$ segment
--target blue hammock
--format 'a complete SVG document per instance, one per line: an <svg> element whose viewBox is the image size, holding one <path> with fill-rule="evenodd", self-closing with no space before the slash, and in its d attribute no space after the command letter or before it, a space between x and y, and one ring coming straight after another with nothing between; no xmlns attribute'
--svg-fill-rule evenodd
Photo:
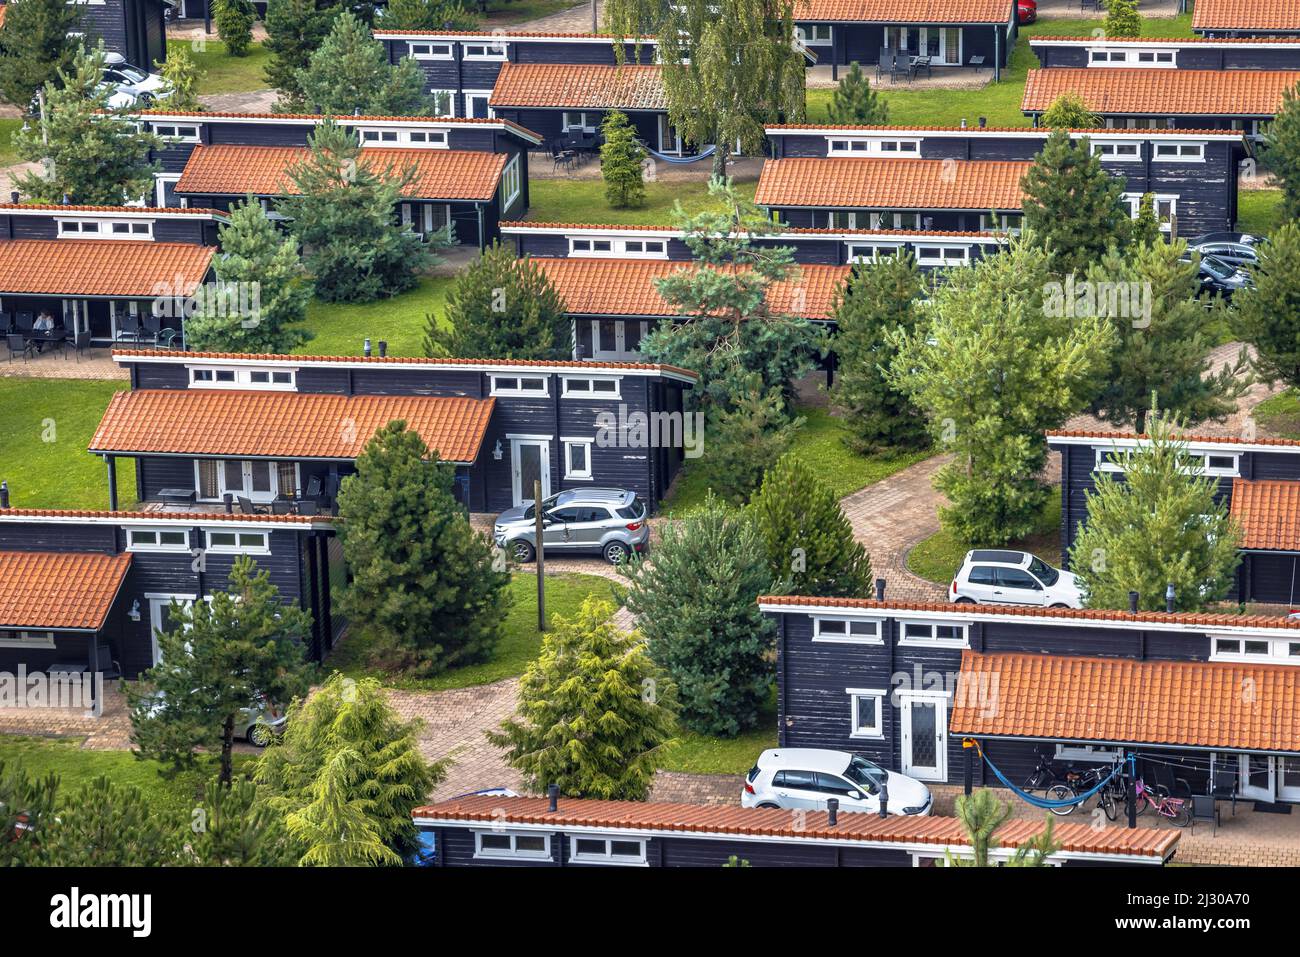
<svg viewBox="0 0 1300 957"><path fill-rule="evenodd" d="M694 163L700 160L711 157L716 151L716 145L710 145L699 153L692 156L685 157L672 155L658 152L647 148L647 153L658 160L671 164L681 165Z"/></svg>
<svg viewBox="0 0 1300 957"><path fill-rule="evenodd" d="M1037 797L1014 785L984 753L982 749L976 745L979 754L1002 784L1019 797L1034 806L1048 810L1081 804L1108 784L1122 770L1122 763L1117 763L1108 775L1088 791L1066 800L1051 800Z"/></svg>

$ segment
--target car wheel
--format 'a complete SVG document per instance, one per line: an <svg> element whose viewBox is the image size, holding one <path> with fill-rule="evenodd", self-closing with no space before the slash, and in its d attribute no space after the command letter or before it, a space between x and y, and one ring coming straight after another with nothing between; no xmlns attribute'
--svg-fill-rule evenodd
<svg viewBox="0 0 1300 957"><path fill-rule="evenodd" d="M1050 608L1061 609L1067 609L1071 607L1071 606L1065 603L1058 603L1053 604L1049 606Z"/></svg>
<svg viewBox="0 0 1300 957"><path fill-rule="evenodd" d="M520 539L513 542L509 545L511 557L516 561L520 563L528 563L533 561L535 557L535 549L533 545L527 541Z"/></svg>
<svg viewBox="0 0 1300 957"><path fill-rule="evenodd" d="M976 604L975 600L967 596L959 596L954 601L955 604Z"/></svg>
<svg viewBox="0 0 1300 957"><path fill-rule="evenodd" d="M620 565L627 561L629 551L628 547L624 542L618 541L611 541L604 546L603 555L606 561L613 565Z"/></svg>
<svg viewBox="0 0 1300 957"><path fill-rule="evenodd" d="M249 744L259 748L265 748L271 743L274 737L274 733L269 726L258 721L248 729L247 736L247 740Z"/></svg>
<svg viewBox="0 0 1300 957"><path fill-rule="evenodd" d="M775 803L769 802L763 802L756 805L757 808L764 809L781 809L779 805Z"/></svg>

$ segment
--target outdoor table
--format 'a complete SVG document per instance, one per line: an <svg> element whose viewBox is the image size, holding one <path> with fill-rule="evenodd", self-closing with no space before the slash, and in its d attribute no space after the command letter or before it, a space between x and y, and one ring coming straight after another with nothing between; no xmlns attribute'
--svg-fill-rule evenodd
<svg viewBox="0 0 1300 957"><path fill-rule="evenodd" d="M194 489L174 487L161 488L158 493L159 498L164 504L179 505L189 505L194 503L196 494Z"/></svg>

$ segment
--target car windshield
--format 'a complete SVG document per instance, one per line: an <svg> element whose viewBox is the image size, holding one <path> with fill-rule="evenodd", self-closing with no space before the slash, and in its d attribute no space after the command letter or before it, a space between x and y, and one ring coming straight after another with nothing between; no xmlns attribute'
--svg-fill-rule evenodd
<svg viewBox="0 0 1300 957"><path fill-rule="evenodd" d="M1236 270L1232 267L1220 260L1212 256L1204 256L1201 261L1202 267L1213 276L1220 279L1225 279L1229 278L1235 274Z"/></svg>
<svg viewBox="0 0 1300 957"><path fill-rule="evenodd" d="M1046 586L1051 586L1055 584L1060 576L1059 571L1046 563L1036 556L1031 556L1030 561L1027 569Z"/></svg>
<svg viewBox="0 0 1300 957"><path fill-rule="evenodd" d="M139 68L129 64L117 64L113 69L133 83L139 83L148 79L149 74L145 71Z"/></svg>
<svg viewBox="0 0 1300 957"><path fill-rule="evenodd" d="M621 518L628 519L638 519L644 516L644 508L641 502L635 496L628 505L618 508L617 513Z"/></svg>
<svg viewBox="0 0 1300 957"><path fill-rule="evenodd" d="M887 772L873 763L855 755L844 772L844 776L860 787L872 792L879 791L881 787L887 780Z"/></svg>

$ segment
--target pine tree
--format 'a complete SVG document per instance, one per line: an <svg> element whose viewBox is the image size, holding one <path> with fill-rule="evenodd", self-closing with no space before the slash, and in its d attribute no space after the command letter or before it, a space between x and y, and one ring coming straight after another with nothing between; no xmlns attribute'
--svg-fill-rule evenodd
<svg viewBox="0 0 1300 957"><path fill-rule="evenodd" d="M149 158L150 150L159 148L162 142L152 134L140 132L124 111L109 109L109 89L101 86L105 55L102 41L93 52L78 51L70 73L59 72L58 82L45 85L46 118L13 133L12 144L20 159L43 164L39 171L23 173L15 178L15 186L32 202L61 203L65 195L72 204L121 206L124 202L152 194L156 164Z"/></svg>
<svg viewBox="0 0 1300 957"><path fill-rule="evenodd" d="M313 290L300 261L296 241L277 230L256 200L251 197L230 209L229 223L220 228L221 252L212 260L217 280L236 294L242 283L256 289L256 314L246 317L222 301L210 302L206 296L198 311L185 322L186 340L190 347L202 351L281 354L290 352L311 338L311 333L302 327Z"/></svg>
<svg viewBox="0 0 1300 957"><path fill-rule="evenodd" d="M1024 226L1053 257L1057 273L1082 272L1112 246L1122 246L1128 235L1129 217L1123 200L1124 180L1107 173L1085 137L1074 141L1065 130L1055 130L1022 181Z"/></svg>
<svg viewBox="0 0 1300 957"><path fill-rule="evenodd" d="M834 311L838 331L833 342L837 358L837 381L832 391L833 402L844 411L845 442L857 452L870 454L887 449L922 448L929 443L924 416L905 395L892 388L885 374L896 353L886 333L895 329L909 334L921 320L920 300L925 297L926 281L910 252L855 266L847 288L839 294Z"/></svg>
<svg viewBox="0 0 1300 957"><path fill-rule="evenodd" d="M611 207L618 208L638 207L644 204L645 192L642 164L647 154L637 139L637 132L623 112L615 110L608 113L602 126L604 141L600 149L601 171L605 186L606 200Z"/></svg>
<svg viewBox="0 0 1300 957"><path fill-rule="evenodd" d="M74 35L81 27L82 7L63 0L23 0L7 4L5 20L0 30L0 99L25 111L37 91L49 85L58 86L63 82L60 75L75 73L74 61L79 41Z"/></svg>
<svg viewBox="0 0 1300 957"><path fill-rule="evenodd" d="M52 817L42 837L42 853L59 867L162 867L176 864L179 852L178 822L172 815L162 811L135 786L116 782L106 775L99 775L59 800L59 813Z"/></svg>
<svg viewBox="0 0 1300 957"><path fill-rule="evenodd" d="M268 0L265 21L267 36L264 46L271 58L265 72L268 83L280 93L281 106L292 110L300 108L303 94L299 84L299 73L308 66L312 53L318 49L330 33L335 21L348 7L339 0Z"/></svg>
<svg viewBox="0 0 1300 957"><path fill-rule="evenodd" d="M658 756L675 741L675 686L651 659L638 635L626 633L611 622L614 604L588 597L573 619L554 616L551 630L543 635L540 656L528 666L521 681L517 719L503 722L499 731L487 733L491 743L506 750L507 762L523 774L528 788L538 792L555 783L564 795L609 800L645 800L653 780Z"/></svg>
<svg viewBox="0 0 1300 957"><path fill-rule="evenodd" d="M368 27L350 12L345 12L334 20L331 31L320 46L311 53L307 66L297 73L297 82L307 111L329 115L417 116L431 114L432 103L425 92L426 80L418 61L405 56L395 65L389 63L382 43L374 39Z"/></svg>
<svg viewBox="0 0 1300 957"><path fill-rule="evenodd" d="M787 453L804 423L803 417L792 418L788 411L786 399L777 388L763 389L756 373L737 380L735 399L726 407L711 406L705 413L707 442L696 467L706 487L725 501L742 505L759 485L765 472Z"/></svg>
<svg viewBox="0 0 1300 957"><path fill-rule="evenodd" d="M888 123L888 108L886 103L871 87L870 83L857 62L852 62L848 71L840 80L832 95L828 110L829 123L845 125L884 125Z"/></svg>
<svg viewBox="0 0 1300 957"><path fill-rule="evenodd" d="M1065 93L1058 97L1040 117L1039 126L1049 129L1096 129L1103 126L1101 119L1087 107L1082 97L1074 93Z"/></svg>
<svg viewBox="0 0 1300 957"><path fill-rule="evenodd" d="M304 649L312 627L309 613L283 602L267 571L258 569L253 559L242 555L233 562L227 591L216 591L209 600L184 605L173 599L168 616L177 626L170 631L155 633L161 660L146 673L147 687L128 689L134 738L140 753L182 767L193 766L199 750L220 750L220 783L231 784L234 727L239 711L263 699L281 706L308 688L309 670Z"/></svg>
<svg viewBox="0 0 1300 957"><path fill-rule="evenodd" d="M959 795L955 801L955 812L972 847L972 856L954 855L949 851L945 852L947 866L982 867L998 866L1021 867L1047 867L1046 859L1061 847L1054 837L1054 822L1051 814L1045 815L1044 829L1038 835L1021 843L1004 865L990 863L989 851L998 845L993 834L1013 816L1013 809L1010 802L1003 802L992 789L982 788L968 795Z"/></svg>
<svg viewBox="0 0 1300 957"><path fill-rule="evenodd" d="M225 788L219 781L211 781L205 787L202 800L192 813L182 863L188 866L219 867L284 867L296 865L303 852L289 836L281 815L258 799L258 787L250 780L240 780Z"/></svg>
<svg viewBox="0 0 1300 957"><path fill-rule="evenodd" d="M1138 214L1132 221L1129 232L1129 246L1133 249L1165 242L1166 238L1161 229L1161 224L1156 210L1154 193L1146 193L1140 198Z"/></svg>
<svg viewBox="0 0 1300 957"><path fill-rule="evenodd" d="M417 849L417 833L410 811L426 799L445 774L443 767L420 756L418 721L402 722L389 705L386 693L376 678L351 679L335 672L307 701L296 700L290 709L282 742L264 752L253 775L270 810L282 816L290 836L304 851L300 864L315 866L396 866Z"/></svg>
<svg viewBox="0 0 1300 957"><path fill-rule="evenodd" d="M196 112L203 109L198 97L198 87L203 75L186 47L178 45L171 50L164 62L155 61L155 67L160 70L168 92L166 106L167 110Z"/></svg>
<svg viewBox="0 0 1300 957"><path fill-rule="evenodd" d="M297 193L280 201L279 209L291 219L291 232L307 251L305 262L319 298L333 302L369 302L411 289L417 284L419 272L438 262L418 235L395 223L394 207L413 181L414 168L399 169L383 159L364 159L355 135L329 120L320 123L310 138L308 159L287 171Z"/></svg>
<svg viewBox="0 0 1300 957"><path fill-rule="evenodd" d="M982 259L968 268L951 271L934 295L927 319L912 334L891 333L892 346L898 351L890 367L889 381L925 412L938 447L955 455L934 482L952 504L941 510L941 522L966 544L1000 546L1032 531L1051 491L1039 479L1048 458L1044 430L1061 427L1070 416L1082 410L1099 391L1116 341L1113 329L1103 320L1052 315L1043 302L1051 279L1049 258L1029 237L1012 241L1007 252Z"/></svg>
<svg viewBox="0 0 1300 957"><path fill-rule="evenodd" d="M833 492L817 478L815 471L800 459L788 453L765 475L761 487L749 505L766 551L768 565L776 588L788 594L833 597L870 597L873 586L873 576L870 558L861 544L854 539L853 530Z"/></svg>
<svg viewBox="0 0 1300 957"><path fill-rule="evenodd" d="M10 763L0 760L0 833L7 837L0 841L0 867L29 866L44 863L44 838L55 811L60 779L52 772L47 772L44 777L29 777L24 767L18 763Z"/></svg>
<svg viewBox="0 0 1300 957"><path fill-rule="evenodd" d="M487 658L499 640L508 600L509 573L496 567L493 544L470 527L466 510L453 498L454 466L438 462L437 450L428 450L420 436L400 421L389 423L370 440L356 462L356 473L344 480L338 497L341 543L352 579L340 597L340 608L350 622L352 640L368 648L374 663L427 675Z"/></svg>
<svg viewBox="0 0 1300 957"><path fill-rule="evenodd" d="M1107 15L1104 22L1104 35L1109 38L1140 37L1142 30L1142 20L1138 10L1137 0L1107 0Z"/></svg>
<svg viewBox="0 0 1300 957"><path fill-rule="evenodd" d="M559 360L570 358L570 332L564 304L542 269L528 259L516 259L512 250L496 241L458 277L447 298L446 319L436 314L428 315L424 347L426 355L472 358Z"/></svg>
<svg viewBox="0 0 1300 957"><path fill-rule="evenodd" d="M1285 220L1300 220L1300 83L1296 86L1283 91L1282 103L1272 122L1266 126L1264 161L1279 181L1282 189L1281 217Z"/></svg>
<svg viewBox="0 0 1300 957"><path fill-rule="evenodd" d="M229 55L242 58L248 54L253 39L252 28L256 18L256 12L250 0L214 0L213 11L216 30Z"/></svg>
<svg viewBox="0 0 1300 957"><path fill-rule="evenodd" d="M1270 235L1269 242L1260 248L1260 257L1252 272L1254 283L1233 296L1235 312L1234 333L1256 348L1254 367L1262 377L1273 382L1280 380L1292 388L1300 388L1300 225L1287 221Z"/></svg>
<svg viewBox="0 0 1300 957"><path fill-rule="evenodd" d="M1218 480L1188 466L1186 443L1177 437L1182 425L1153 409L1148 421L1148 440L1132 450L1114 451L1109 457L1123 468L1122 479L1108 472L1096 472L1094 489L1086 493L1087 516L1070 551L1071 567L1081 578L1086 608L1121 609L1128 607L1130 590L1137 592L1141 610L1164 610L1167 585L1173 583L1177 610L1198 611L1223 598L1232 587L1239 560L1240 527L1229 515L1226 503L1217 500Z"/></svg>
<svg viewBox="0 0 1300 957"><path fill-rule="evenodd" d="M478 26L481 18L466 8L460 0L390 0L386 7L383 23L384 29L397 31L414 30L472 30Z"/></svg>
<svg viewBox="0 0 1300 957"><path fill-rule="evenodd" d="M1236 401L1249 383L1242 377L1247 361L1244 353L1235 365L1213 372L1209 353L1217 344L1217 329L1221 328L1220 309L1208 309L1198 299L1197 266L1181 259L1186 247L1181 241L1176 246L1163 242L1109 253L1089 268L1084 283L1055 284L1045 306L1072 317L1096 316L1110 323L1118 343L1110 357L1110 368L1101 391L1091 402L1091 411L1105 421L1142 433L1152 391L1160 390L1166 411L1193 425L1208 420L1221 421L1236 410Z"/></svg>
<svg viewBox="0 0 1300 957"><path fill-rule="evenodd" d="M772 653L775 625L758 610L757 598L772 589L763 543L750 517L711 497L679 522L663 527L652 565L635 560L620 568L630 581L627 603L647 641L651 658L663 668L676 686L682 724L693 732L730 738L757 726L774 678Z"/></svg>

